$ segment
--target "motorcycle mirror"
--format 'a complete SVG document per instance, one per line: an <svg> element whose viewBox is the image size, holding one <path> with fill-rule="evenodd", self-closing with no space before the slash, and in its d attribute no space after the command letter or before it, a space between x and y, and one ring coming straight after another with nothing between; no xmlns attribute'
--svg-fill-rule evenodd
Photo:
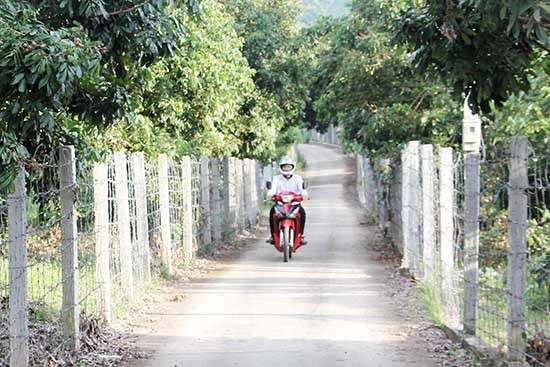
<svg viewBox="0 0 550 367"><path fill-rule="evenodd" d="M272 185L271 181L267 181L266 183L266 187L269 191L272 187Z"/></svg>

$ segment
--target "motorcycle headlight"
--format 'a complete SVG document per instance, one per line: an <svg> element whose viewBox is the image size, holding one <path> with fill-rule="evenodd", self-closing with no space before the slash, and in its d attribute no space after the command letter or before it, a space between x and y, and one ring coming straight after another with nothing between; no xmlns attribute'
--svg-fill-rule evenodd
<svg viewBox="0 0 550 367"><path fill-rule="evenodd" d="M284 203L288 203L292 201L293 197L293 195L282 195L282 200Z"/></svg>

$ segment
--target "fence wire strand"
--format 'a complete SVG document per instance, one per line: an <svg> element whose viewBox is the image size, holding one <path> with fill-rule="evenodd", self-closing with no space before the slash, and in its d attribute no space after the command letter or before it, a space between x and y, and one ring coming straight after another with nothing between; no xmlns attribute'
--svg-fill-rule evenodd
<svg viewBox="0 0 550 367"><path fill-rule="evenodd" d="M508 330L512 322L509 318L508 303L519 297L525 304L525 348L521 352L528 363L533 366L545 366L550 362L550 157L547 152L531 152L528 162L528 202L527 257L526 286L522 295L514 296L508 288L508 262L511 255L508 240L508 227L514 224L508 217L508 197L510 188L509 179L509 168L510 154L481 162L480 166L479 215L479 250L475 257L477 272L475 284L470 283L465 257L468 253L465 247L465 222L469 219L465 211L465 201L470 193L466 192L464 171L466 167L464 156L455 152L451 167L440 161L438 154L434 154L433 193L423 190L421 178L418 185L414 177L421 177L424 161L419 165L412 164L409 151L405 150L388 163L375 164L377 189L372 191L371 197L363 201L376 200L378 210L385 211L374 216L389 221L380 224L404 256L403 265L410 268L414 276L432 283L446 324L459 329L469 322L464 319L465 312L475 312L475 333L484 343L505 354L510 344ZM430 218L429 223L434 226L434 256L437 261L434 265L424 264L422 223L420 219L417 228L410 228L410 223L416 223L415 213L422 215L422 200L414 196L415 191L425 199L432 202L435 209L435 219ZM364 190L364 168L358 163L358 190ZM442 228L442 218L452 218L452 231ZM442 175L452 175L452 187L442 181ZM464 293L466 288L475 289L475 298L469 293ZM385 171L383 167L391 167L390 175Z"/></svg>
<svg viewBox="0 0 550 367"><path fill-rule="evenodd" d="M119 154L106 157L103 165L81 162L76 158L76 184L60 188L60 171L66 167L58 162L58 154L54 151L48 161L27 165L26 196L13 199L26 207L26 237L14 236L13 241L26 240L27 261L23 268L10 267L8 256L9 237L8 218L8 194L0 191L0 367L9 365L12 351L26 346L34 335L28 331L10 339L9 298L11 292L26 294L29 305L18 313L12 312L12 318L29 322L31 328L40 323L51 323L61 328L64 283L62 265L62 254L68 250L62 243L61 226L61 192L72 189L76 196L76 242L78 247L77 312L96 318L115 318L126 310L128 302L142 289L147 286L151 276L165 276L163 230L160 184L161 178L158 158ZM211 253L215 247L206 248L201 241L201 231L205 226L206 217L201 209L201 167L198 158L191 157L191 177L186 177L180 161L168 160L168 191L170 238L172 245L171 259L177 267L186 266L184 249L187 245L184 229L186 198L190 196L192 217L192 254ZM234 229L230 213L238 213L244 218L243 196L244 184L261 185L261 181L244 183L241 171L232 171L226 177L223 162L230 160L219 159L218 187L212 187L213 172L204 172L210 178L210 221L219 220L219 239L230 240ZM106 196L105 213L95 213L100 201L102 187ZM26 289L15 289L17 284L25 276L27 280ZM101 238L107 238L103 254L97 246ZM247 190L251 196L260 192L260 187ZM192 192L185 192L184 183L187 179ZM10 289L10 271L16 274ZM58 348L64 348L69 339L65 339ZM105 179L99 179L99 172L104 172ZM248 198L252 204L257 201L253 198ZM32 365L36 357L30 355ZM211 209L218 207L216 214Z"/></svg>

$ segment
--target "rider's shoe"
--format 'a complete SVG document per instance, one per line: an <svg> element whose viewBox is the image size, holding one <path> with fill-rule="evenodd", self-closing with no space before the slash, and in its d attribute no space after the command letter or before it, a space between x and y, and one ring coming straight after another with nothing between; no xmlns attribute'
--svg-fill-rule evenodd
<svg viewBox="0 0 550 367"><path fill-rule="evenodd" d="M272 235L271 237L270 237L270 238L266 240L266 243L273 244L271 245L275 244L275 242Z"/></svg>
<svg viewBox="0 0 550 367"><path fill-rule="evenodd" d="M300 240L300 245L306 245L308 242L303 235Z"/></svg>

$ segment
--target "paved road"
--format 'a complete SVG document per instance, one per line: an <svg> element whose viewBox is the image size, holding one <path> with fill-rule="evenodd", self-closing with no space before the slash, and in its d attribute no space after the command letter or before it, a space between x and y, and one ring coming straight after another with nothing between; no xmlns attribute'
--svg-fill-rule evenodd
<svg viewBox="0 0 550 367"><path fill-rule="evenodd" d="M289 263L283 263L282 256L262 240L253 245L236 260L229 262L205 279L194 282L183 290L188 297L185 302L173 304L162 312L162 320L153 335L143 336L141 344L156 351L153 358L138 365L161 367L188 366L199 367L244 366L274 367L289 366L332 367L337 366L417 366L428 367L436 365L416 342L408 339L403 331L403 323L385 297L383 266L369 261L365 247L370 238L368 227L359 225L362 215L351 182L353 178L352 165L334 148L318 145L302 145L300 149L305 157L307 164L306 176L311 197L305 204L308 215L306 228L309 244L298 251Z"/></svg>

